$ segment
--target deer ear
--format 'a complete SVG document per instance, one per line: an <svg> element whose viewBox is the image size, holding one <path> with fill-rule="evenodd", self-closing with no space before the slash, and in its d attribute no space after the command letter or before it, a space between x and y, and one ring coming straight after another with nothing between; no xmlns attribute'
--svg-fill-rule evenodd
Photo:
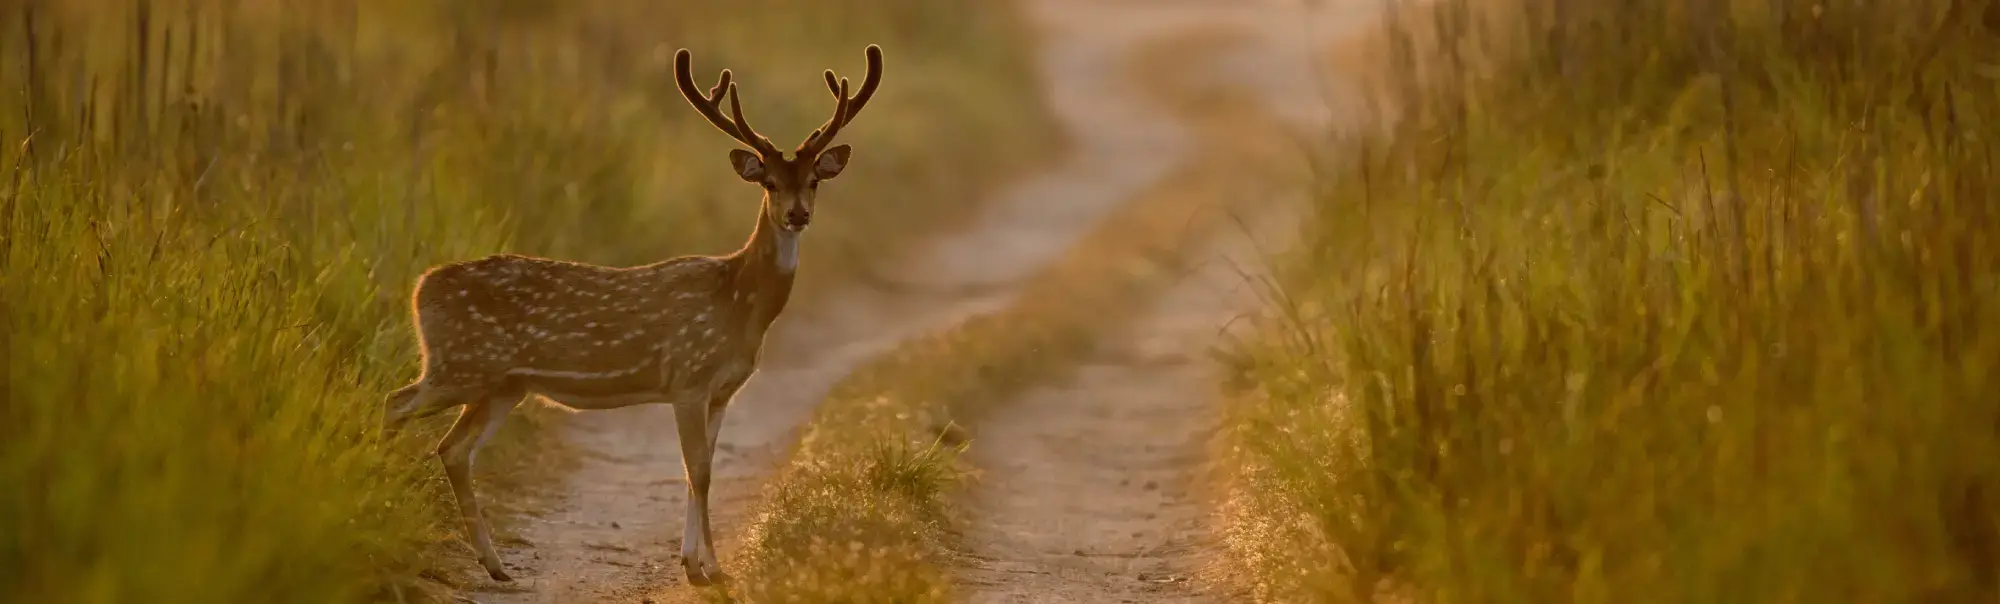
<svg viewBox="0 0 2000 604"><path fill-rule="evenodd" d="M818 156L814 167L816 176L822 180L832 179L839 175L844 169L847 164L851 154L851 146L843 144L826 149Z"/></svg>
<svg viewBox="0 0 2000 604"><path fill-rule="evenodd" d="M754 153L741 149L732 149L729 154L732 166L742 179L749 182L760 183L764 180L765 172L765 166L759 157Z"/></svg>

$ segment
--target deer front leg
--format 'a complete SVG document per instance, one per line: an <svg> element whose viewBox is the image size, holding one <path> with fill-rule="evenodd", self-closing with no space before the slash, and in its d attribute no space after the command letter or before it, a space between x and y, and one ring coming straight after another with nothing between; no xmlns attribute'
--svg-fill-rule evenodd
<svg viewBox="0 0 2000 604"><path fill-rule="evenodd" d="M743 379L723 384L716 392L712 394L709 402L707 442L712 460L715 451L719 444L719 437L722 427L724 414L736 395L755 373L754 368L750 375L746 375Z"/></svg>
<svg viewBox="0 0 2000 604"><path fill-rule="evenodd" d="M706 423L707 427L706 441L708 465L712 468L714 463L719 442L719 436L724 423L724 417L727 407L734 395L735 388L725 388L711 397L708 407ZM719 569L720 565L715 551L711 524L706 516L702 517L703 541L708 547L701 554L707 562Z"/></svg>
<svg viewBox="0 0 2000 604"><path fill-rule="evenodd" d="M709 522L708 497L710 489L712 462L709 441L709 404L704 398L680 401L675 406L677 430L683 457L688 489L681 554L683 566L689 583L696 586L707 586L724 579L709 539Z"/></svg>
<svg viewBox="0 0 2000 604"><path fill-rule="evenodd" d="M456 422L438 445L437 452L445 468L448 480L453 490L467 535L471 540L480 563L495 581L511 581L492 543L490 528L482 513L473 489L471 469L477 453L504 423L507 416L520 400L519 394L508 397L494 397L465 406Z"/></svg>

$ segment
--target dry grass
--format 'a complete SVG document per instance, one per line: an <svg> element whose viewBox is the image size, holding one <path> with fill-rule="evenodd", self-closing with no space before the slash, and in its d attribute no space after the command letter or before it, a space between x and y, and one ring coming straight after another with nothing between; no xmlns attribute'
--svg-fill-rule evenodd
<svg viewBox="0 0 2000 604"><path fill-rule="evenodd" d="M1096 336L1117 329L1145 299L1185 273L1206 234L1230 224L1226 217L1264 198L1262 184L1279 179L1250 167L1281 169L1290 164L1268 144L1275 129L1251 101L1187 81L1157 76L1186 74L1184 59L1224 39L1202 38L1148 52L1135 70L1177 111L1198 120L1198 152L1185 170L1157 184L1113 214L1048 269L1031 280L1010 306L903 345L842 381L819 410L791 461L772 485L740 560L732 596L751 602L953 602L952 573L953 524L963 520L953 501L968 468L957 458L982 411L1075 364L1089 353Z"/></svg>
<svg viewBox="0 0 2000 604"><path fill-rule="evenodd" d="M1250 389L1232 413L1240 475L1232 544L1256 572L1263 601L1365 601L1380 596L1439 602L1966 602L2000 598L2000 394L1990 369L2000 365L2000 228L1992 144L1999 132L1994 66L2000 7L1987 1L1831 2L1760 0L1588 3L1523 0L1503 28L1483 24L1460 2L1442 2L1428 18L1450 45L1399 55L1391 70L1430 75L1425 82L1396 81L1404 119L1389 139L1362 141L1328 172L1320 214L1274 295L1281 312L1263 338L1236 351Z"/></svg>
<svg viewBox="0 0 2000 604"><path fill-rule="evenodd" d="M977 189L1044 153L1050 142L1009 6L999 3L916 1L591 3L588 8L528 0L489 4L347 0L190 2L16 2L0 14L0 440L0 581L10 598L51 602L340 602L404 596L458 546L441 479L421 442L379 443L374 428L383 394L416 373L405 298L416 272L434 263L508 251L618 264L730 249L747 234L757 193L727 172L728 140L693 115L673 90L667 64L673 47L693 47L698 69L735 68L760 127L779 139L803 135L830 110L818 69L858 70L862 45L880 42L891 58L883 93L845 138L860 150L851 173L829 189L800 296L867 266L860 256L957 221ZM507 479L533 463L532 422L517 422L487 457L482 479Z"/></svg>

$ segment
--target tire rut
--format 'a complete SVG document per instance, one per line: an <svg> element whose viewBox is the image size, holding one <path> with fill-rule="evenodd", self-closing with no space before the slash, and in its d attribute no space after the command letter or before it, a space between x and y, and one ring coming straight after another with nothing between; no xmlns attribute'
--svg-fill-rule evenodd
<svg viewBox="0 0 2000 604"><path fill-rule="evenodd" d="M1282 245L1299 216L1297 199L1259 201L1260 209L1241 227L1218 228L1186 280L1163 292L1126 327L1104 334L1094 355L1063 382L1044 385L998 406L975 425L969 456L981 477L965 498L969 516L960 581L969 602L1192 602L1237 599L1215 563L1222 544L1212 529L1213 507L1206 479L1210 442L1220 424L1216 368L1207 355L1233 320L1260 307L1254 283L1265 252ZM1129 45L1186 43L1187 36L1227 30L1237 42L1226 51L1183 64L1211 84L1255 93L1271 115L1304 132L1317 133L1334 123L1335 102L1323 95L1314 72L1328 29L1301 28L1300 17L1346 25L1359 10L1304 13L1295 4L1260 1L1141 3L1118 0L1040 0L1035 11L1059 45L1067 34ZM1150 127L1180 130L1182 124L1168 123Z"/></svg>
<svg viewBox="0 0 2000 604"><path fill-rule="evenodd" d="M1241 270L1261 263L1249 233L1229 229L1212 248L1210 261L1164 295L1130 328L1109 335L1090 361L1077 368L1071 379L1032 390L1001 407L977 426L969 456L982 473L966 507L975 520L966 536L970 551L963 579L970 602L1207 602L1215 593L1206 576L1220 543L1210 529L1211 508L1204 479L1209 445L1218 425L1214 368L1204 353L1232 319L1258 307L1257 292ZM1289 217L1274 211L1257 231L1272 232Z"/></svg>

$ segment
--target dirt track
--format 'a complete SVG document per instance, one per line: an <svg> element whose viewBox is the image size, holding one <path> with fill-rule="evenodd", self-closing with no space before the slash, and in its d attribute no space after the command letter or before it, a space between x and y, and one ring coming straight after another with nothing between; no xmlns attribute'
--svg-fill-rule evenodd
<svg viewBox="0 0 2000 604"><path fill-rule="evenodd" d="M1201 482L1209 439L1217 423L1212 367L1206 354L1234 318L1256 309L1258 294L1247 280L1263 263L1262 253L1282 244L1297 205L1281 197L1250 204L1262 209L1240 226L1222 229L1188 278L1154 300L1129 327L1109 335L1069 381L1029 391L975 427L971 458L984 475L966 502L972 517L961 579L971 602L1158 602L1226 599L1227 581L1218 579L1210 554L1218 548ZM1043 0L1034 4L1037 17L1055 39L1107 45L1126 51L1163 44L1185 45L1196 35L1231 41L1214 54L1186 57L1183 66L1208 85L1252 93L1273 116L1306 135L1327 126L1331 110L1314 84L1321 29L1301 27L1324 13L1307 13L1291 3L1255 2L1155 4ZM1155 129L1181 129L1180 123L1148 124Z"/></svg>
<svg viewBox="0 0 2000 604"><path fill-rule="evenodd" d="M713 507L721 556L727 559L763 485L826 390L860 363L927 329L1004 305L1021 282L1057 256L1108 213L1178 168L1199 141L1125 76L1134 50L1201 29L1232 28L1249 35L1228 52L1196 67L1223 85L1241 87L1272 99L1271 110L1310 131L1325 123L1327 110L1306 61L1326 32L1304 28L1308 8L1291 2L1236 0L1137 2L1126 0L1034 0L1028 4L1045 31L1039 65L1050 105L1073 144L1056 166L1003 189L974 223L886 266L903 286L888 290L857 287L800 304L777 324L764 366L737 397L726 418L717 464ZM1206 542L1204 507L1187 484L1201 460L1200 439L1212 425L1203 351L1227 320L1254 302L1235 283L1234 265L1252 264L1240 233L1216 246L1217 261L1162 299L1072 382L1032 391L979 427L974 459L988 474L972 496L976 530L969 536L976 564L965 577L978 601L1160 601L1163 596L1182 595ZM560 434L584 453L550 512L524 520L523 543L509 544L502 556L517 568L513 585L485 584L466 596L488 604L668 601L690 598L676 562L684 488L670 408L638 407L566 416ZM1319 8L1313 21L1352 21Z"/></svg>

